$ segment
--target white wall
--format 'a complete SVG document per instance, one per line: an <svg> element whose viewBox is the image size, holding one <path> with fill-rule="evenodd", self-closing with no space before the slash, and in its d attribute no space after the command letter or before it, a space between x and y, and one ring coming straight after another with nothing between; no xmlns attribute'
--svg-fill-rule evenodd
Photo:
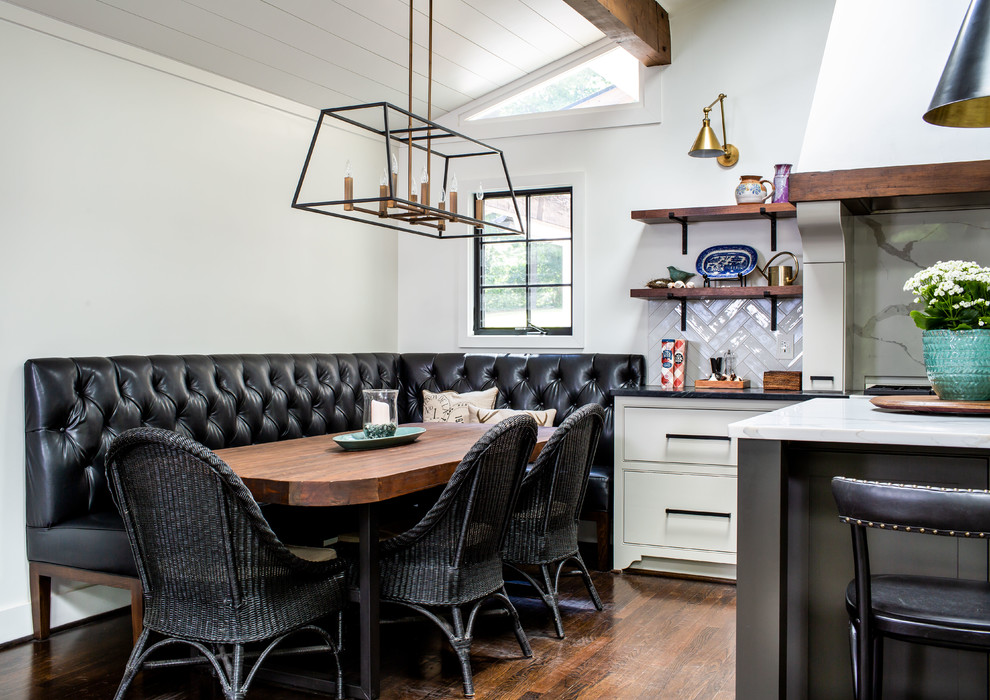
<svg viewBox="0 0 990 700"><path fill-rule="evenodd" d="M802 171L811 171L990 159L990 129L966 129L932 126L923 120L970 0L944 0L934 3L929 0L837 0L798 167Z"/></svg>
<svg viewBox="0 0 990 700"><path fill-rule="evenodd" d="M31 357L162 353L396 351L396 233L292 210L289 205L315 121L311 110L0 3L0 432L0 562L0 642L31 634L24 538L23 362ZM109 589L91 588L54 601L54 625L126 601ZM376 286L362 284L367 273L375 271Z"/></svg>
<svg viewBox="0 0 990 700"><path fill-rule="evenodd" d="M647 352L647 302L629 297L629 290L666 273L667 264L692 270L699 251L718 243L749 243L758 249L764 261L769 252L768 225L762 221L692 226L688 256L681 256L678 225L643 226L630 220L630 211L640 209L732 204L734 188L742 174L772 175L774 163L797 162L831 15L831 1L803 0L769 5L752 0L711 0L689 4L671 18L673 62L662 70L663 124L492 140L492 144L505 150L511 175L533 179L545 176L551 185L560 173L584 173L586 201L577 203L575 215L584 214L586 271L584 352ZM434 241L406 237L399 240L400 269L399 334L400 351L458 350L458 301L465 293L466 242ZM741 150L740 163L724 170L711 159L693 159L686 155L701 126L702 109L721 92L727 93L728 140ZM800 254L800 245L793 219L779 225L780 248ZM471 178L458 176L461 183L472 184Z"/></svg>

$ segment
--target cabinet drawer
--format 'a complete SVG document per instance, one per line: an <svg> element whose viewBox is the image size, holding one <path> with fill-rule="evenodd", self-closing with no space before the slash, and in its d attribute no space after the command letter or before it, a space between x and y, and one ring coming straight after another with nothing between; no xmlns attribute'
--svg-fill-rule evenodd
<svg viewBox="0 0 990 700"><path fill-rule="evenodd" d="M678 410L642 407L626 407L623 418L624 422L623 450L625 461L671 462L736 465L736 440L728 437L727 426L731 423L762 414L760 411L718 410L694 409Z"/></svg>
<svg viewBox="0 0 990 700"><path fill-rule="evenodd" d="M645 472L624 470L622 475L624 497L623 520L623 542L630 544L664 546L734 553L736 549L736 477L660 472Z"/></svg>

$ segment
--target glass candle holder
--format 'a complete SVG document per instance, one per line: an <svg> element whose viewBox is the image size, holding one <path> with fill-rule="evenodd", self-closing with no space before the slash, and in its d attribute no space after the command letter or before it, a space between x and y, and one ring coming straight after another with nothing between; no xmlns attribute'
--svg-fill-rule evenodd
<svg viewBox="0 0 990 700"><path fill-rule="evenodd" d="M390 437L394 436L397 430L398 420L397 402L398 390L388 389L364 389L363 394L363 431L366 438L372 439Z"/></svg>

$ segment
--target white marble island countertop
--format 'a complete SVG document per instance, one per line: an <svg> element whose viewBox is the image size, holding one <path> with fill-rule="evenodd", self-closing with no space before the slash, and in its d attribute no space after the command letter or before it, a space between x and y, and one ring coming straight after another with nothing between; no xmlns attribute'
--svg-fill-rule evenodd
<svg viewBox="0 0 990 700"><path fill-rule="evenodd" d="M855 396L845 400L819 398L797 403L791 406L730 424L728 428L730 437L755 439L924 446L990 449L990 416L966 416L899 413L878 409L870 403L869 397Z"/></svg>

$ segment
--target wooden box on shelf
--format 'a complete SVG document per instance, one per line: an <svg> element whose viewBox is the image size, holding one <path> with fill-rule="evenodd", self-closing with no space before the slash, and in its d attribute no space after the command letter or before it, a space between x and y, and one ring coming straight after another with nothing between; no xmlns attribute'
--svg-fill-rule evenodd
<svg viewBox="0 0 990 700"><path fill-rule="evenodd" d="M750 384L750 379L739 379L735 380L696 380L693 386L697 389L742 389L749 388Z"/></svg>

